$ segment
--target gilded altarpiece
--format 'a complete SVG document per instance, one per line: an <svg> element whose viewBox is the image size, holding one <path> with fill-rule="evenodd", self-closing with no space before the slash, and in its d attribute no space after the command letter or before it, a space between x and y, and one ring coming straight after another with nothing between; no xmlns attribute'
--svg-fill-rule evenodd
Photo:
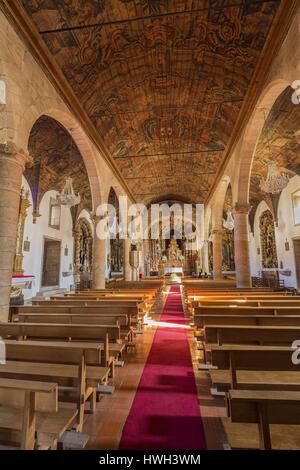
<svg viewBox="0 0 300 470"><path fill-rule="evenodd" d="M262 269L278 269L278 263L276 247L275 233L273 216L269 210L265 210L260 217L260 234L261 240L262 262Z"/></svg>
<svg viewBox="0 0 300 470"><path fill-rule="evenodd" d="M19 211L18 224L17 235L16 252L14 260L13 274L17 276L19 275L23 275L24 272L23 267L23 248L24 232L25 222L27 214L27 210L30 206L29 196L29 192L24 190L22 187L20 198Z"/></svg>
<svg viewBox="0 0 300 470"><path fill-rule="evenodd" d="M75 237L74 241L75 245L74 255L75 273L76 273L78 282L84 287L88 287L89 285L92 269L92 253L93 243L92 230L90 225L86 219L80 218L76 224L74 236Z"/></svg>

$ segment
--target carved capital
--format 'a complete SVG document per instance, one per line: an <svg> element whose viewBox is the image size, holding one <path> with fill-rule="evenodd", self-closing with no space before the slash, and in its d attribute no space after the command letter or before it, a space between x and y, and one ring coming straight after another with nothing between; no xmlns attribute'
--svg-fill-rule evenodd
<svg viewBox="0 0 300 470"><path fill-rule="evenodd" d="M3 158L7 160L11 160L16 162L20 164L23 168L24 171L26 165L30 165L34 162L32 158L28 153L21 149L17 148L17 146L12 142L8 142L6 143L0 143L0 160Z"/></svg>
<svg viewBox="0 0 300 470"><path fill-rule="evenodd" d="M251 208L251 205L248 203L240 204L242 203L237 203L236 202L235 207L233 211L233 214L248 214Z"/></svg>

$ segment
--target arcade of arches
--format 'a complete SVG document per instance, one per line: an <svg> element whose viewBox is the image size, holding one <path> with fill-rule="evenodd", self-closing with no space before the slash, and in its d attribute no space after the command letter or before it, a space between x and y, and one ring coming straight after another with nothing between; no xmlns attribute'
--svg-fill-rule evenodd
<svg viewBox="0 0 300 470"><path fill-rule="evenodd" d="M27 0L19 2L0 1L0 323L9 321L12 307L88 289L103 290L116 285L134 288L161 281L165 284L178 277L185 282L197 282L243 289L257 288L284 289L295 294L300 290L300 95L300 3L292 0L167 2L125 0L72 2ZM98 206L106 203L114 206L119 223L121 197L127 196L129 204L143 204L148 208L154 204L203 206L200 228L195 222L194 211L190 222L194 232L193 245L181 234L172 215L169 236L164 237L161 221L158 236L153 239L124 238L102 239L97 236ZM136 382L147 374L144 368L151 346L164 331L151 327L136 341L141 350L138 367L130 355L128 370L136 372ZM217 423L215 429L204 427L207 448L218 448L226 437ZM91 448L97 448L100 431L94 421L86 426L93 434ZM123 424L131 408L140 404L127 392ZM130 449L131 422L127 421L121 444ZM168 297L162 315L172 317L172 297ZM196 352L190 331L186 336L195 360ZM218 405L212 405L212 419L220 419ZM61 200L71 194L76 203L68 205ZM119 446L121 423L112 412L119 426L115 446ZM126 363L120 377L125 380ZM205 404L204 416L211 417ZM158 304L166 301L160 293ZM106 412L114 406L106 403ZM98 448L106 448L104 439ZM108 443L109 431L103 434Z"/></svg>

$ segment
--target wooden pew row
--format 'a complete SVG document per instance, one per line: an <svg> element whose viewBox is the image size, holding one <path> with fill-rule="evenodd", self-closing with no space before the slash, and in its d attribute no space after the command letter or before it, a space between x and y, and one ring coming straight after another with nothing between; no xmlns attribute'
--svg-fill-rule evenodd
<svg viewBox="0 0 300 470"><path fill-rule="evenodd" d="M138 330L141 330L144 323L145 318L148 314L148 310L144 306L137 302L111 301L80 300L70 299L58 299L53 301L49 300L37 301L32 302L34 306L39 306L45 308L47 308L70 307L75 314L74 308L81 309L91 307L98 310L92 313L104 312L106 313L117 313L130 315L130 327L134 324L137 326Z"/></svg>
<svg viewBox="0 0 300 470"><path fill-rule="evenodd" d="M253 449L270 450L274 449L295 450L300 448L300 392L282 391L238 390L229 390L227 397L227 406L229 418L223 418L223 425L232 449Z"/></svg>
<svg viewBox="0 0 300 470"><path fill-rule="evenodd" d="M31 381L12 380L0 379L0 429L7 433L14 431L20 433L20 447L24 450L34 450L35 442L37 412L48 413L57 413L58 409L57 398L57 385L54 383L43 383Z"/></svg>
<svg viewBox="0 0 300 470"><path fill-rule="evenodd" d="M300 327L294 326L256 326L234 325L226 325L222 326L218 325L209 325L204 328L205 341L206 345L215 344L221 345L224 344L250 344L289 345L295 340L300 338Z"/></svg>
<svg viewBox="0 0 300 470"><path fill-rule="evenodd" d="M116 325L74 324L35 323L0 323L0 336L3 338L10 336L19 339L31 338L64 340L67 341L73 340L90 341L98 342L102 352L101 365L113 367L113 363L115 359L121 356L125 348L125 344L120 341L120 327Z"/></svg>
<svg viewBox="0 0 300 470"><path fill-rule="evenodd" d="M239 315L243 316L264 315L264 316L269 315L273 316L278 315L282 316L285 315L299 315L300 311L300 307L292 305L290 306L266 306L262 307L250 306L242 306L237 306L232 307L228 306L211 306L199 307L195 308L195 317L198 315Z"/></svg>
<svg viewBox="0 0 300 470"><path fill-rule="evenodd" d="M113 318L118 321L126 315L128 322L128 328L130 328L137 322L137 313L135 307L114 307L100 306L92 307L94 306L68 305L58 305L48 304L45 302L39 306L38 305L16 306L10 308L10 316L13 318L17 318L21 314L29 314L33 313L50 314L54 313L61 314L86 315L88 316L93 315L97 315L101 318Z"/></svg>
<svg viewBox="0 0 300 470"><path fill-rule="evenodd" d="M111 296L99 294L70 294L72 295L58 296L51 296L50 299L52 301L62 300L71 301L87 301L87 302L91 301L112 302L112 303L119 302L119 303L126 302L124 303L130 302L138 304L140 311L144 311L149 312L153 305L153 302L142 297L119 296Z"/></svg>
<svg viewBox="0 0 300 470"><path fill-rule="evenodd" d="M137 317L145 316L148 312L144 302L138 302L134 300L129 300L105 299L99 299L95 300L89 299L80 299L61 297L59 297L54 300L33 300L32 303L34 305L61 305L66 306L70 305L85 306L94 306L105 307L110 310L116 307L129 308L136 312ZM123 314L125 311L123 309Z"/></svg>
<svg viewBox="0 0 300 470"><path fill-rule="evenodd" d="M17 375L33 379L39 376L39 380L54 381L59 384L59 395L61 402L70 401L76 404L77 410L77 430L81 431L83 423L85 403L89 400L91 412L95 410L95 406L96 394L102 390L102 385L107 385L109 376L111 375L111 369L106 366L101 366L101 359L102 347L100 343L84 342L43 341L39 340L19 340L5 339L6 357L7 363L0 366L0 376L4 377ZM28 363L34 363L29 366Z"/></svg>
<svg viewBox="0 0 300 470"><path fill-rule="evenodd" d="M248 315L250 316L242 315L201 315L203 314L194 316L194 323L197 328L203 328L207 325L216 325L220 326L229 325L247 325L251 326L255 325L266 326L300 326L300 315Z"/></svg>
<svg viewBox="0 0 300 470"><path fill-rule="evenodd" d="M113 326L116 325L120 327L121 339L126 342L126 347L134 347L134 340L133 329L129 327L128 317L126 315L110 316L105 316L97 314L90 315L88 314L56 313L54 310L54 313L22 313L18 314L18 321L22 323L35 323L80 324L109 325Z"/></svg>
<svg viewBox="0 0 300 470"><path fill-rule="evenodd" d="M141 289L137 290L133 289L97 289L86 289L81 291L77 291L72 295L77 294L84 294L88 295L93 294L99 294L117 296L129 296L133 297L136 296L144 298L151 300L154 300L158 293L158 289Z"/></svg>
<svg viewBox="0 0 300 470"><path fill-rule="evenodd" d="M228 300L223 299L221 300L216 300L206 301L208 300L200 301L193 301L192 304L193 308L214 306L219 307L236 305L237 306L246 306L244 307L253 306L259 307L262 306L298 306L300 309L300 297L278 297L268 296L270 297L251 298L243 299L239 299L235 298Z"/></svg>
<svg viewBox="0 0 300 470"><path fill-rule="evenodd" d="M56 383L35 381L0 378L0 438L7 440L13 439L13 445L17 439L22 450L32 450L35 448L56 448L58 439L62 437L64 433L73 423L76 418L77 410L72 408L61 408L58 404L58 388Z"/></svg>
<svg viewBox="0 0 300 470"><path fill-rule="evenodd" d="M292 363L292 355L295 349L288 346L285 347L277 346L224 345L226 346L213 346L211 350L211 359L213 368L210 372L212 386L220 392L228 391L230 389L251 389L274 390L300 390L300 367Z"/></svg>

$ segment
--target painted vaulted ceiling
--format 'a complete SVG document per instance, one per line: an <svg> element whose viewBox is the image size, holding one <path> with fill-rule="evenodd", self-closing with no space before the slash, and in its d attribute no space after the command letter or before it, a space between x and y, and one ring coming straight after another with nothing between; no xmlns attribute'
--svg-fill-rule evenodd
<svg viewBox="0 0 300 470"><path fill-rule="evenodd" d="M216 178L228 144L279 4L281 0L168 0L24 0L23 4L91 120L103 139L106 147L118 166L130 189L138 201L148 203L153 199L170 196L203 203Z"/></svg>

